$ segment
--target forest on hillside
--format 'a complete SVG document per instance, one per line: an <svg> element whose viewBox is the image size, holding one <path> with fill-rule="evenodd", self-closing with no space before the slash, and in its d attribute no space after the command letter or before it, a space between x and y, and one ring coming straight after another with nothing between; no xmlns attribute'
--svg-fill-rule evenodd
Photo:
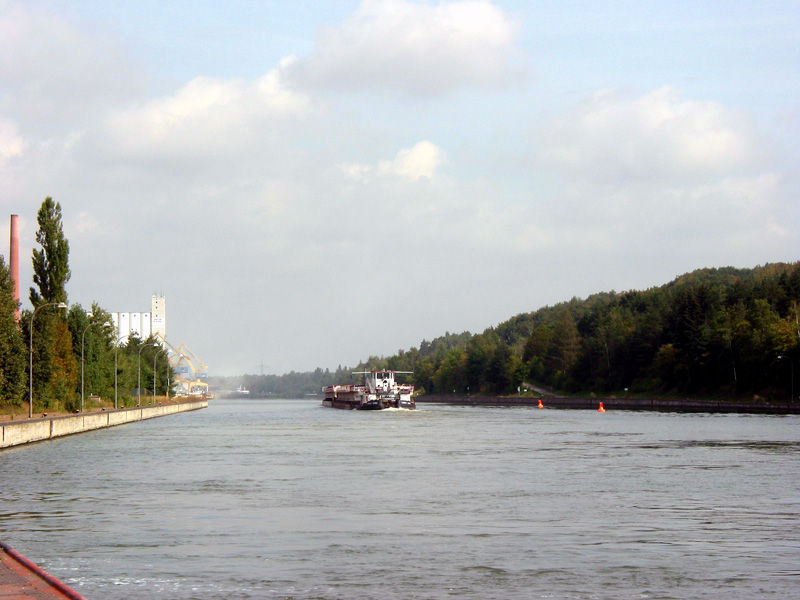
<svg viewBox="0 0 800 600"><path fill-rule="evenodd" d="M643 291L605 292L520 314L479 334L465 333L444 335L388 357L372 357L353 368L266 376L248 375L240 378L254 395L295 397L319 392L323 385L356 381L351 371L384 368L414 372L412 379L419 392L433 394L510 394L530 382L565 393L615 394L623 392L664 395L787 398L791 392L795 366L800 358L800 262L770 264L752 269L725 268L696 270L664 285Z"/></svg>

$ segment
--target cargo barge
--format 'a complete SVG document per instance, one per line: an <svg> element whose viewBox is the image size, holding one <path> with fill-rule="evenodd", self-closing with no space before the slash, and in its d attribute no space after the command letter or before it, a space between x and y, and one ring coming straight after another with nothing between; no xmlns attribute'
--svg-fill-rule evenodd
<svg viewBox="0 0 800 600"><path fill-rule="evenodd" d="M395 375L405 373L412 373L405 371L377 370L353 373L364 376L364 384L350 384L326 386L321 389L324 395L322 405L340 409L373 410L381 410L390 408L407 409L415 409L416 405L413 396L414 388L413 384L397 384Z"/></svg>

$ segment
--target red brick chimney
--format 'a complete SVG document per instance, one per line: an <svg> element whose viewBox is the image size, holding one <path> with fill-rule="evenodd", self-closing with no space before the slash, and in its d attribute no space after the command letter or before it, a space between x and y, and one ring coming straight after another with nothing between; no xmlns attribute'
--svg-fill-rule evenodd
<svg viewBox="0 0 800 600"><path fill-rule="evenodd" d="M9 261L10 273L14 283L14 297L15 301L19 302L20 296L19 263L19 242L18 219L18 215L12 214L10 224L10 250ZM15 312L15 318L18 323L20 319L20 313L18 308Z"/></svg>

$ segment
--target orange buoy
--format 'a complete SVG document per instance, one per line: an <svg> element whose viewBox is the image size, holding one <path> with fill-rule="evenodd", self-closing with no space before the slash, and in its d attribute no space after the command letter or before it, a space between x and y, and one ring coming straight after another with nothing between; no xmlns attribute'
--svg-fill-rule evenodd
<svg viewBox="0 0 800 600"><path fill-rule="evenodd" d="M542 402L542 399L539 399L538 404L538 408L543 410L544 406Z"/></svg>
<svg viewBox="0 0 800 600"><path fill-rule="evenodd" d="M603 402L600 402L598 410L598 412L605 412L605 409L603 405Z"/></svg>

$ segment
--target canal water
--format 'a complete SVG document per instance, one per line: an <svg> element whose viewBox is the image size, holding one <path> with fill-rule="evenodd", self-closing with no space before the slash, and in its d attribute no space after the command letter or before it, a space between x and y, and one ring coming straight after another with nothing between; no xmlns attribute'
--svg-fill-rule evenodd
<svg viewBox="0 0 800 600"><path fill-rule="evenodd" d="M790 598L800 593L800 421L798 417L490 408L423 405L416 411L352 412L323 408L315 401L215 400L208 409L0 452L0 538L92 600L409 599L617 599Z"/></svg>

